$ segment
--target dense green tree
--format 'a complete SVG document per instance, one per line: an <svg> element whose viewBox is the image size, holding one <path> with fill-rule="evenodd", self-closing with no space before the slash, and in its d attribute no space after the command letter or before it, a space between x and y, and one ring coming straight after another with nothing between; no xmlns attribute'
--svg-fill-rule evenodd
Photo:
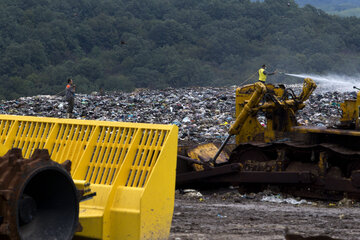
<svg viewBox="0 0 360 240"><path fill-rule="evenodd" d="M157 88L235 84L240 84L254 75L261 64L269 64L271 69L300 73L304 72L319 73L336 72L340 74L358 74L360 62L360 19L353 17L345 18L328 14L322 10L307 4L306 0L266 0L262 1L238 0L101 0L1 0L0 8L0 98L13 98L26 95L47 94L55 94L63 91L67 78L72 77L77 85L77 91L87 93L101 89L106 90L130 90L141 87ZM358 3L354 0L347 0L338 5L338 10L346 4L347 8ZM317 0L314 6L319 6L325 1ZM278 76L277 81L287 81L285 77Z"/></svg>

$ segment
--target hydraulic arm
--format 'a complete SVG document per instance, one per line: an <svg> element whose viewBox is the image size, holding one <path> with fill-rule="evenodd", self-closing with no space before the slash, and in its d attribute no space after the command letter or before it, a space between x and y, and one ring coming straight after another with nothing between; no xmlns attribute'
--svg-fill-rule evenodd
<svg viewBox="0 0 360 240"><path fill-rule="evenodd" d="M311 95L317 86L315 82L309 78L304 79L302 93L298 96L295 95L292 90L288 90L283 87L276 88L272 85L266 85L260 82L237 89L236 94L236 115L237 117L233 125L230 127L228 136L219 149L219 150L211 161L215 164L217 158L227 143L233 135L236 135L237 144L255 140L259 140L269 142L274 140L278 137L283 137L284 132L289 132L293 126L297 126L295 115L295 112L305 107L304 103ZM267 115L267 126L262 126L259 122L257 118L259 110L263 112Z"/></svg>

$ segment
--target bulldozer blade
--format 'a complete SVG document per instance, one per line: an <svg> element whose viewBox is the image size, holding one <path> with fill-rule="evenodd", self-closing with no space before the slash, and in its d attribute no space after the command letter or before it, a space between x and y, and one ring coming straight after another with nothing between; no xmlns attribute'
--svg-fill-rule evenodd
<svg viewBox="0 0 360 240"><path fill-rule="evenodd" d="M209 143L205 144L202 144L188 150L187 153L190 158L200 160L198 161L205 162L211 162L214 157L218 151L220 147L220 144L216 143ZM227 162L229 158L229 154L225 151L222 151L216 160L216 164L219 164Z"/></svg>

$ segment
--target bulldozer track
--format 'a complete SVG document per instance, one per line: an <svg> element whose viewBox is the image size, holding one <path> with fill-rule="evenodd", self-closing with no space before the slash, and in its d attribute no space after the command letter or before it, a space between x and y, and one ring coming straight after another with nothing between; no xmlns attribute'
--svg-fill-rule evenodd
<svg viewBox="0 0 360 240"><path fill-rule="evenodd" d="M293 182L289 187L290 179L286 177L278 181L278 184L284 183L281 187L282 191L286 191L298 196L314 198L335 199L341 198L345 195L353 198L360 199L360 170L360 151L346 148L337 144L328 143L316 144L307 144L288 141L290 142L258 143L251 143L241 144L236 147L230 156L229 164L238 163L242 165L242 171L252 172L255 174L259 172L267 173L269 177L278 175L281 173L295 173L301 174L308 173L310 181L305 183L300 177L297 184ZM267 180L264 180L263 184L267 184Z"/></svg>

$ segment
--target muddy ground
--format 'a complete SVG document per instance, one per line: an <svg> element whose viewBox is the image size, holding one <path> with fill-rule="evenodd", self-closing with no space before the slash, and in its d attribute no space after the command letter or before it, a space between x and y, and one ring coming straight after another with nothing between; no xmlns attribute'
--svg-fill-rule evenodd
<svg viewBox="0 0 360 240"><path fill-rule="evenodd" d="M170 238L174 240L196 239L201 240L213 239L230 240L237 239L252 240L285 239L285 233L292 234L293 238L289 234L287 239L304 239L302 238L295 238L294 235L299 235L303 237L318 236L320 235L332 238L310 238L313 239L360 239L360 204L347 199L339 202L332 202L308 200L308 202L302 204L263 202L265 193L242 195L235 189L230 189L213 192L195 192L191 193L192 195L177 192L173 219ZM274 198L288 199L290 197L272 193L268 195Z"/></svg>

